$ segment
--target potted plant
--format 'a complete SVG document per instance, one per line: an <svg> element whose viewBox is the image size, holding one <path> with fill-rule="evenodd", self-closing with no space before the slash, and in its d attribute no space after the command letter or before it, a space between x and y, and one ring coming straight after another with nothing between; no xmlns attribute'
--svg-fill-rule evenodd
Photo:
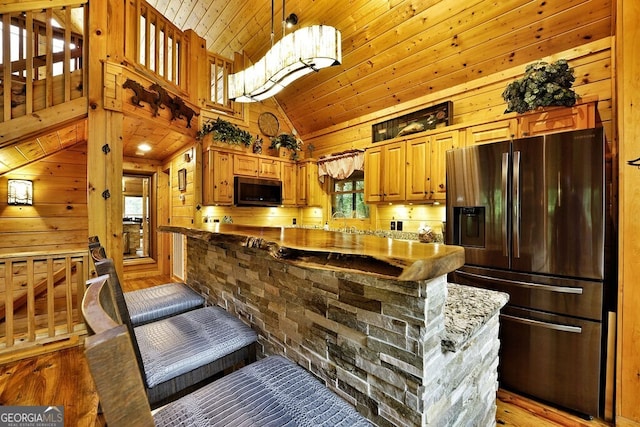
<svg viewBox="0 0 640 427"><path fill-rule="evenodd" d="M505 113L514 112L522 113L546 106L574 106L578 97L571 87L575 80L573 68L570 68L566 60L561 59L553 63L548 63L542 61L527 65L523 77L508 84L502 95L503 99L508 103Z"/></svg>
<svg viewBox="0 0 640 427"><path fill-rule="evenodd" d="M201 141L207 134L212 133L215 141L221 142L233 145L243 145L248 148L253 142L253 138L249 132L241 129L237 126L219 117L213 121L208 121L204 123L202 129L197 133L196 138Z"/></svg>
<svg viewBox="0 0 640 427"><path fill-rule="evenodd" d="M299 157L299 152L302 148L302 141L298 140L293 134L283 133L271 139L271 143L269 147L271 149L279 150L281 148L285 148L291 152L291 160L297 160Z"/></svg>

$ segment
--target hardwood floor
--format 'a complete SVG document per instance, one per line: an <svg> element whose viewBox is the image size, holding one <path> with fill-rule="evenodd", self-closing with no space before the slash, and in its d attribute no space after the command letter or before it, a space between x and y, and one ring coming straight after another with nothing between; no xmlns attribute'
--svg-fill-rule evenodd
<svg viewBox="0 0 640 427"><path fill-rule="evenodd" d="M98 399L81 346L2 365L0 367L0 405L38 406L59 405L64 406L65 426L92 427L105 426L104 420L97 414ZM500 427L549 427L558 426L581 427L603 427L611 425L599 420L587 421L500 389L498 393L497 406L496 425ZM126 280L124 286L127 291L169 282L168 277L148 277L143 279Z"/></svg>

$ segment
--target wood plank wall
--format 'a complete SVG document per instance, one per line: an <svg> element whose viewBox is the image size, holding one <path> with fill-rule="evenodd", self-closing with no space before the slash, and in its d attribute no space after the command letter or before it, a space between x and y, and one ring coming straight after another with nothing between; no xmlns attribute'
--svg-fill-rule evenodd
<svg viewBox="0 0 640 427"><path fill-rule="evenodd" d="M640 3L636 0L619 0L617 4L618 10L618 36L616 58L616 65L618 76L618 127L620 135L620 168L619 172L620 190L619 263L619 283L617 376L616 425L623 427L640 426L640 321L640 265L637 261L640 257L640 244L637 237L640 232L640 222L637 217L640 206L640 170L636 167L628 165L627 161L637 159L640 155L640 129L638 107L640 103L640 58L637 53L640 42L640 28L637 23L640 18Z"/></svg>
<svg viewBox="0 0 640 427"><path fill-rule="evenodd" d="M12 253L37 251L86 249L88 232L87 191L87 143L79 143L42 160L14 170L0 178L0 228L2 235L0 242L0 253ZM24 179L33 181L33 206L10 206L7 202L7 179Z"/></svg>
<svg viewBox="0 0 640 427"><path fill-rule="evenodd" d="M358 120L342 123L308 135L304 135L304 144L314 144L316 150L314 155L319 156L357 148L361 149L371 146L371 128L374 124L433 105L446 101L453 101L453 125L472 125L514 117L516 113L504 114L506 104L501 95L507 84L523 75L525 67L519 66L502 72L476 79L443 91L428 94L412 101L401 103L396 106L379 111L375 114L362 115ZM552 55L538 60L554 61L561 58L567 59L574 70L576 78L574 88L579 95L585 98L598 98L598 110L609 141L614 141L612 126L612 92L614 83L611 50L613 38L607 37L602 39L590 42L580 47Z"/></svg>

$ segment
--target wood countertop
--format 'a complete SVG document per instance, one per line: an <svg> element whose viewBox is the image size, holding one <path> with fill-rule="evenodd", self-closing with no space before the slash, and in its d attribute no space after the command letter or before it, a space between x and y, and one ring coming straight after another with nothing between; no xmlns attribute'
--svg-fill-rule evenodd
<svg viewBox="0 0 640 427"><path fill-rule="evenodd" d="M298 265L335 270L357 271L366 274L389 277L403 281L427 280L444 275L464 265L464 251L463 247L432 243L424 243L417 241L406 241L364 234L335 232L318 229L277 227L260 227L217 223L201 229L172 226L161 226L158 231L178 233L211 243L231 243L254 248L268 250L275 258Z"/></svg>

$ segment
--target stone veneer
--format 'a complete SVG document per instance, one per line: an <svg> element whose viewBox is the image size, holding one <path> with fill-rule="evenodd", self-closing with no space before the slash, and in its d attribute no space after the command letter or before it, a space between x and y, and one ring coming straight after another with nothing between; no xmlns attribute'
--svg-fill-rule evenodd
<svg viewBox="0 0 640 427"><path fill-rule="evenodd" d="M486 426L495 424L495 394L497 389L498 339L498 310L507 300L497 303L483 314L484 318L465 334L464 312L474 300L463 294L456 304L447 303L446 275L423 281L401 281L378 275L303 266L276 259L265 250L249 248L239 244L209 242L188 236L187 283L207 296L209 302L223 307L243 319L259 333L259 356L281 354L306 368L335 392L356 407L358 411L378 426Z"/></svg>

